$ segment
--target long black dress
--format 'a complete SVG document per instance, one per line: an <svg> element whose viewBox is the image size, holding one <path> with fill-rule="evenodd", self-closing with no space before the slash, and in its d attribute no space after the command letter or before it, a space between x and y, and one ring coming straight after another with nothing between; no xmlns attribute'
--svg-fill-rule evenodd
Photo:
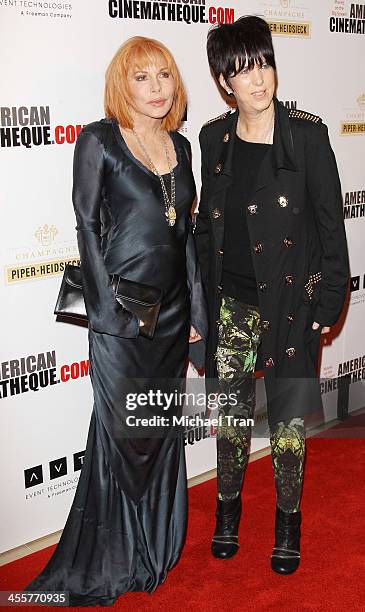
<svg viewBox="0 0 365 612"><path fill-rule="evenodd" d="M190 323L205 337L206 333L205 308L189 212L196 192L190 164L191 145L179 132L171 133L177 156L176 176L176 224L172 228L167 225L160 180L132 155L121 135L116 120L104 120L87 125L79 135L75 149L73 202L75 210L85 298L89 321L89 343L90 373L94 396L94 403L83 467L73 503L60 541L52 557L44 569L24 591L67 591L70 595L69 605L111 605L120 594L129 591L154 591L177 561L183 545L186 528L186 478L184 449L181 435L158 437L132 437L126 433L125 422L127 411L124 399L135 379L139 380L138 390L145 391L164 379L171 392L171 380L184 379ZM120 308L108 280L111 273L163 289L163 301L153 341L139 335L139 322L136 316Z"/></svg>

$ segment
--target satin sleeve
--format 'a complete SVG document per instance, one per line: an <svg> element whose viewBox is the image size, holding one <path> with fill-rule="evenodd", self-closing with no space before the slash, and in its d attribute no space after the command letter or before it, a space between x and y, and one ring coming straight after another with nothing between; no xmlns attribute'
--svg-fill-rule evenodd
<svg viewBox="0 0 365 612"><path fill-rule="evenodd" d="M189 228L186 246L186 256L187 274L191 306L191 323L205 341L206 340L208 333L207 310L205 296L203 288L199 264L197 257L195 241L193 233L193 223L189 216L188 222L189 224Z"/></svg>
<svg viewBox="0 0 365 612"><path fill-rule="evenodd" d="M101 248L101 225L100 212L102 197L105 151L104 144L91 132L82 130L79 135L75 147L73 169L73 186L72 197L76 220L77 238L81 264L84 299L90 327L95 331L125 338L136 338L139 333L139 321L137 316L122 308L115 298L114 291L111 285L109 274L106 268Z"/></svg>
<svg viewBox="0 0 365 612"><path fill-rule="evenodd" d="M208 148L205 135L205 131L202 129L199 135L199 139L201 151L201 189L198 213L196 222L195 237L199 261L203 283L205 290L207 296L208 294L209 275L210 263L210 234L211 226L210 222L207 192L209 171L208 156Z"/></svg>
<svg viewBox="0 0 365 612"><path fill-rule="evenodd" d="M208 332L208 325L206 303L205 297L202 285L201 273L197 255L194 233L194 224L191 216L189 216L187 221L188 223L188 229L186 247L186 261L187 277L190 296L191 310L191 324L199 333L203 340L206 340ZM190 142L184 136L183 141L185 152L191 168L192 165L192 154Z"/></svg>

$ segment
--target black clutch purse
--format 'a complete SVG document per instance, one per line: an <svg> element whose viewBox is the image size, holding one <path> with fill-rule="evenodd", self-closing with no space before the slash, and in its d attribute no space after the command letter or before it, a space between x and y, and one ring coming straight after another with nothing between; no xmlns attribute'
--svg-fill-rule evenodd
<svg viewBox="0 0 365 612"><path fill-rule="evenodd" d="M152 339L155 331L160 309L162 297L162 290L145 284L124 279L115 274L110 276L112 286L115 293L115 298L122 307L134 314L143 321L144 325L139 327L139 333L147 338ZM66 264L64 273L59 293L54 311L53 313L69 320L82 321L88 321L87 316L83 293L82 282L81 269L78 265Z"/></svg>

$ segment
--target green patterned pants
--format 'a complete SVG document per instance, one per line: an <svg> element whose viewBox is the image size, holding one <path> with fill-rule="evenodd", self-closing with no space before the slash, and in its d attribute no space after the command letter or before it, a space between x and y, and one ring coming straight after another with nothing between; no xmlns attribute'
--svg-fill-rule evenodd
<svg viewBox="0 0 365 612"><path fill-rule="evenodd" d="M251 437L251 426L232 423L233 419L225 419L229 415L241 419L253 419L255 406L255 383L253 376L261 333L259 312L257 307L244 304L230 297L223 296L220 313L219 338L216 356L220 391L226 394L235 393L238 403L220 407L219 412L222 422L217 431L217 452L218 498L225 501L233 499L240 494L243 480L249 457ZM304 420L298 417L288 421L282 421L275 424L270 432L271 451L276 491L277 504L283 511L294 512L299 509L302 487L305 450L305 433Z"/></svg>

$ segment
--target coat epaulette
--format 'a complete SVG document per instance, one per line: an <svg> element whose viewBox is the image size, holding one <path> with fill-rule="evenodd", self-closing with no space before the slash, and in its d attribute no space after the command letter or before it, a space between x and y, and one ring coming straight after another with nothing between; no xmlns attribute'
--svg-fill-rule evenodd
<svg viewBox="0 0 365 612"><path fill-rule="evenodd" d="M231 111L228 111L216 117L209 120L203 124L203 128L204 127L213 123L217 121L226 119L231 113Z"/></svg>
<svg viewBox="0 0 365 612"><path fill-rule="evenodd" d="M289 116L290 118L301 119L312 121L312 122L317 123L322 121L321 117L318 116L308 112L299 110L297 109L290 109L289 112Z"/></svg>

